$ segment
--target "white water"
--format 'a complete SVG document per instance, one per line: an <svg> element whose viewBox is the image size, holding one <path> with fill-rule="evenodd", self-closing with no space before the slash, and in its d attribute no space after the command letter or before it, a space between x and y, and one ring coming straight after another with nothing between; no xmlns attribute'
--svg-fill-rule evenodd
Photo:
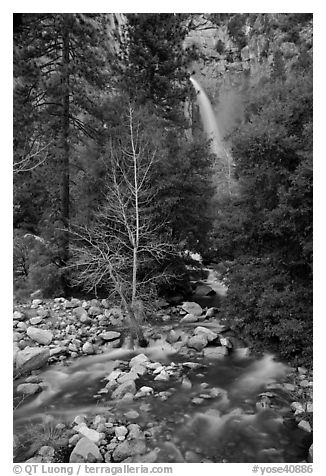
<svg viewBox="0 0 326 476"><path fill-rule="evenodd" d="M205 131L207 135L212 141L212 151L219 157L225 157L226 153L223 146L222 139L217 120L216 116L210 101L201 85L192 77L190 77L190 81L191 81L197 94L197 101L199 106L201 118L203 125Z"/></svg>

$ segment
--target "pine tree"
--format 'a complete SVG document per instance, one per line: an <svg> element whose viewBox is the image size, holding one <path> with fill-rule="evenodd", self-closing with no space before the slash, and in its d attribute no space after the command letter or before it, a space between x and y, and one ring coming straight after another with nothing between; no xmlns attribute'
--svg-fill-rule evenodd
<svg viewBox="0 0 326 476"><path fill-rule="evenodd" d="M15 80L14 103L14 168L16 172L17 198L19 213L16 217L16 224L22 223L25 205L19 186L28 182L31 190L38 182L40 193L49 209L41 208L33 226L37 228L48 229L57 244L59 261L66 265L69 254L68 234L64 231L53 231L55 227L62 230L68 227L71 217L71 169L79 166L74 149L86 138L98 138L102 132L101 113L99 102L102 90L106 87L108 75L107 65L109 57L106 43L104 18L100 15L84 14L22 14L22 26L14 33L14 70Z"/></svg>

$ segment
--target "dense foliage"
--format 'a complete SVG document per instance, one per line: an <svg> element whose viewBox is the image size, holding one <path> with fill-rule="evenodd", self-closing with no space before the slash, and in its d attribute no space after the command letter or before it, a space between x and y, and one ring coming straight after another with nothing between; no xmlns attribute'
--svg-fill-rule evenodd
<svg viewBox="0 0 326 476"><path fill-rule="evenodd" d="M156 193L150 209L154 228L164 222L166 234L178 253L190 246L199 248L210 223L209 215L204 212L210 196L209 190L211 158L206 138L186 139L187 124L183 116L184 100L192 95L186 72L187 55L180 46L186 31L182 22L182 16L170 14L129 15L120 39L120 31L110 32L112 23L107 15L95 14L22 14L14 32L14 209L15 249L24 249L24 273L16 273L16 286L28 293L40 287L46 295L70 292L73 264L71 253L74 238L66 231L73 226L93 227L98 211L106 207L107 196L105 192L111 176L110 159L112 150L123 152L128 129L125 118L126 107L132 101L141 117L141 125L156 156L155 169L151 175L152 186ZM175 258L163 265L170 268L173 275L184 276L185 266ZM46 243L39 248L38 256L27 234L35 235L34 244ZM15 253L15 269L21 269L20 253ZM108 281L104 276L100 289Z"/></svg>
<svg viewBox="0 0 326 476"><path fill-rule="evenodd" d="M235 319L234 325L243 335L251 338L257 346L270 345L288 359L302 359L312 355L312 157L312 80L310 71L298 68L286 78L272 71L272 79L250 93L247 99L246 112L246 121L233 135L233 153L236 163L236 170L241 192L237 199L227 205L217 218L214 244L224 258L234 260L228 275L229 291L223 310L226 316Z"/></svg>

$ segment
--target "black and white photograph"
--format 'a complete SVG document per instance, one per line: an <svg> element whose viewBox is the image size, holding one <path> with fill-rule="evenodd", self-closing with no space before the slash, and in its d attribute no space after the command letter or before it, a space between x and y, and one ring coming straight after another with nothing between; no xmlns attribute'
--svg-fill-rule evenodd
<svg viewBox="0 0 326 476"><path fill-rule="evenodd" d="M174 464L210 463L224 475L229 463L250 463L247 474L262 475L272 472L313 473L313 23L314 13L102 13L19 13L18 8L12 15L13 90L12 205L13 325L9 316L13 342L13 451L14 474L57 473L74 474L101 471L174 473L183 467ZM55 6L43 4L44 11Z"/></svg>

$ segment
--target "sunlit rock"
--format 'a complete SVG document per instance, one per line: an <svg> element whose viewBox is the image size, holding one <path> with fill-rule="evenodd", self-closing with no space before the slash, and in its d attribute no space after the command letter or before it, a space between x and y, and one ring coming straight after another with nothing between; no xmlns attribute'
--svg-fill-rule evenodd
<svg viewBox="0 0 326 476"><path fill-rule="evenodd" d="M200 305L194 302L184 302L181 307L182 307L183 310L189 314L191 314L195 316L199 316L201 315L203 311Z"/></svg>
<svg viewBox="0 0 326 476"><path fill-rule="evenodd" d="M103 460L97 445L86 437L82 437L78 442L72 452L69 459L69 463L89 463L102 462Z"/></svg>
<svg viewBox="0 0 326 476"><path fill-rule="evenodd" d="M22 372L29 371L41 368L42 366L46 364L50 356L49 349L45 348L33 347L26 347L25 349L18 352L16 358L16 368Z"/></svg>
<svg viewBox="0 0 326 476"><path fill-rule="evenodd" d="M82 347L82 351L86 354L87 354L91 355L95 353L95 350L93 344L89 342L86 342Z"/></svg>
<svg viewBox="0 0 326 476"><path fill-rule="evenodd" d="M123 441L128 433L128 429L124 426L118 426L114 428L116 439L117 437L118 441Z"/></svg>
<svg viewBox="0 0 326 476"><path fill-rule="evenodd" d="M195 328L194 333L196 335L202 335L202 334L207 338L208 342L211 342L218 338L218 334L207 328L205 327L199 326Z"/></svg>
<svg viewBox="0 0 326 476"><path fill-rule="evenodd" d="M31 395L37 393L41 391L41 388L39 384L33 383L24 383L17 386L17 392L20 393L27 395Z"/></svg>
<svg viewBox="0 0 326 476"><path fill-rule="evenodd" d="M309 422L305 420L301 420L298 424L298 427L303 430L310 433L312 431Z"/></svg>
<svg viewBox="0 0 326 476"><path fill-rule="evenodd" d="M46 345L50 344L53 338L53 334L51 331L47 330L40 329L33 327L29 327L27 330L27 335L33 340L39 343L39 344Z"/></svg>

